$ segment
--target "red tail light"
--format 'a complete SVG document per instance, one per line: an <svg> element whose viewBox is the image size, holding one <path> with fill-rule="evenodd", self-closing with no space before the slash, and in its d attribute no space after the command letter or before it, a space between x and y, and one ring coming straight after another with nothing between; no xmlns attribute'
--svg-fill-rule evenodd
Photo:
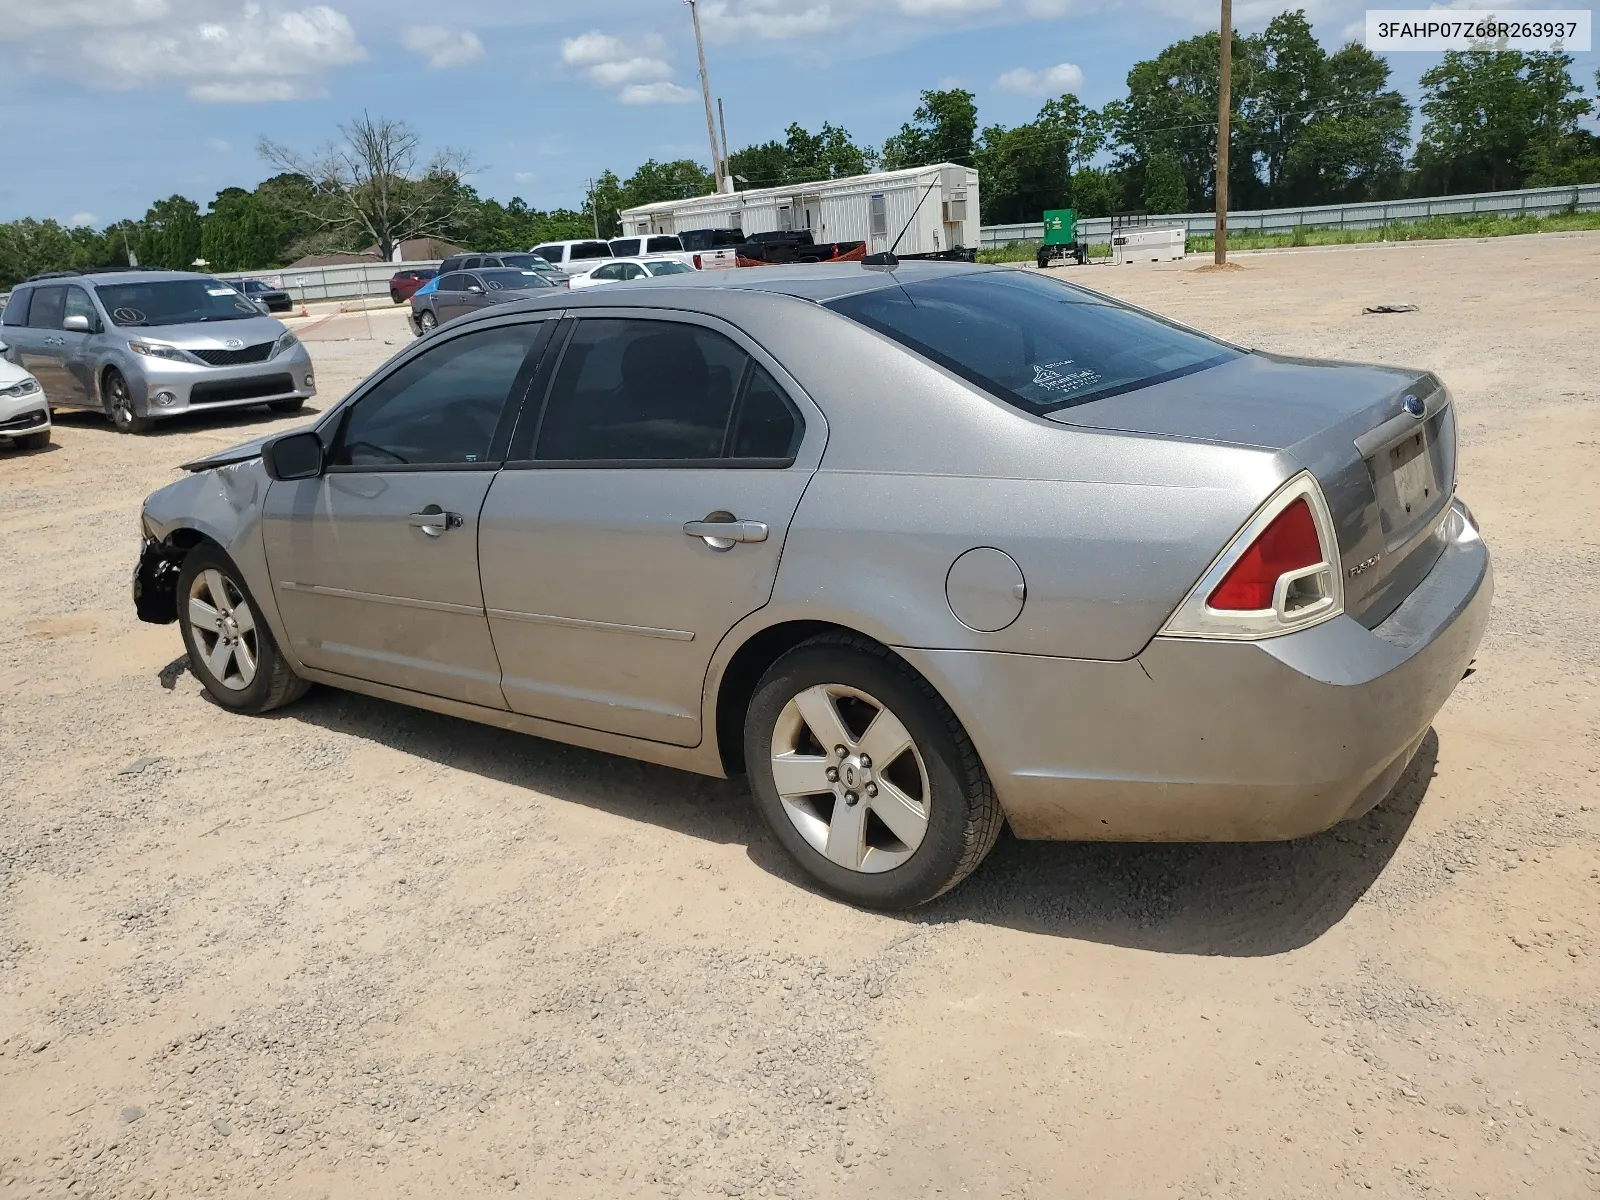
<svg viewBox="0 0 1600 1200"><path fill-rule="evenodd" d="M1286 574L1316 566L1324 560L1313 515L1306 500L1300 497L1283 510L1254 541L1206 600L1209 607L1216 610L1257 611L1273 608L1277 582Z"/></svg>
<svg viewBox="0 0 1600 1200"><path fill-rule="evenodd" d="M696 270L699 270L703 269L702 262L702 256L698 253L693 256L693 264Z"/></svg>

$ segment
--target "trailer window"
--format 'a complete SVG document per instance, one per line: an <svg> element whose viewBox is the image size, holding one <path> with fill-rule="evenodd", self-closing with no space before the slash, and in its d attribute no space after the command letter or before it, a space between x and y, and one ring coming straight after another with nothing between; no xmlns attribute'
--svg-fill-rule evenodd
<svg viewBox="0 0 1600 1200"><path fill-rule="evenodd" d="M1026 412L1046 413L1163 382L1238 358L1241 351L1072 285L1016 270L1006 269L888 287L831 301L826 306L895 340Z"/></svg>

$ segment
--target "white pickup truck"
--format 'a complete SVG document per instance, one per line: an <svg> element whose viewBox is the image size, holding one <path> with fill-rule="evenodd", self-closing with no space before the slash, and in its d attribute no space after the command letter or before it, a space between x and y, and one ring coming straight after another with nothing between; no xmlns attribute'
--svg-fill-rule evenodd
<svg viewBox="0 0 1600 1200"><path fill-rule="evenodd" d="M685 251L689 253L696 268L706 270L736 268L739 264L738 247L747 241L740 229L699 229L684 232L677 236Z"/></svg>

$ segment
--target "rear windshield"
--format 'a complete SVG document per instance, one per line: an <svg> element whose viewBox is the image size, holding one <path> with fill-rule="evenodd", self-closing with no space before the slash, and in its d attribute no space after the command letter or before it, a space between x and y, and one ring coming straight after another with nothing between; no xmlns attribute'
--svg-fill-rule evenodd
<svg viewBox="0 0 1600 1200"><path fill-rule="evenodd" d="M828 302L828 307L895 340L1026 412L1045 413L1145 387L1214 366L1240 356L1241 351L1066 283L1021 270L1005 269L885 288Z"/></svg>
<svg viewBox="0 0 1600 1200"><path fill-rule="evenodd" d="M503 267L525 270L549 269L550 265L542 256L532 253L513 253L499 255L498 258Z"/></svg>
<svg viewBox="0 0 1600 1200"><path fill-rule="evenodd" d="M175 280L97 286L97 290L104 307L117 326L159 326L260 318L262 310L227 283L208 279L181 279Z"/></svg>
<svg viewBox="0 0 1600 1200"><path fill-rule="evenodd" d="M597 259L614 257L610 245L605 242L590 242L573 245L570 249L569 256L571 260Z"/></svg>
<svg viewBox="0 0 1600 1200"><path fill-rule="evenodd" d="M520 290L549 288L553 286L543 274L534 271L508 268L483 269L478 272L488 290Z"/></svg>
<svg viewBox="0 0 1600 1200"><path fill-rule="evenodd" d="M674 261L645 263L646 268L650 275L657 276L694 273L692 268L680 262Z"/></svg>

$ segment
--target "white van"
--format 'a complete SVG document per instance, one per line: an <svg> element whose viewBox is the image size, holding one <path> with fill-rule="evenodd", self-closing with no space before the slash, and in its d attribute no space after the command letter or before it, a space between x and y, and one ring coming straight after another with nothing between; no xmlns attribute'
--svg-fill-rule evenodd
<svg viewBox="0 0 1600 1200"><path fill-rule="evenodd" d="M544 258L552 264L569 271L573 263L589 260L614 258L614 253L607 241L599 239L582 239L546 243L533 247L531 252Z"/></svg>

